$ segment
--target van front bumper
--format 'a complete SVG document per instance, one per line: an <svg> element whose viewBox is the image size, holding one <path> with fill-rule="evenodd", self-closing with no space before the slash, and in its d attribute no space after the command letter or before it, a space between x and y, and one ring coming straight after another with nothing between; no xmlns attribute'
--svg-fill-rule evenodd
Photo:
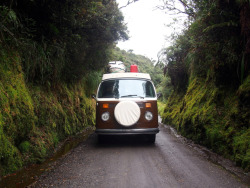
<svg viewBox="0 0 250 188"><path fill-rule="evenodd" d="M159 133L159 128L147 128L143 129L96 129L95 133L97 134L104 135L121 135L138 134L155 134Z"/></svg>

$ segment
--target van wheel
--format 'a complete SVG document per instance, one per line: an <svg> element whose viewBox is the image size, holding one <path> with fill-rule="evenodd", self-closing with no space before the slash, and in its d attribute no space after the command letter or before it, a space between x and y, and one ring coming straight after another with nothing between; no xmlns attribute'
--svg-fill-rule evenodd
<svg viewBox="0 0 250 188"><path fill-rule="evenodd" d="M149 134L148 136L147 134L147 139L148 143L152 143L151 144L155 143L156 135L157 134Z"/></svg>

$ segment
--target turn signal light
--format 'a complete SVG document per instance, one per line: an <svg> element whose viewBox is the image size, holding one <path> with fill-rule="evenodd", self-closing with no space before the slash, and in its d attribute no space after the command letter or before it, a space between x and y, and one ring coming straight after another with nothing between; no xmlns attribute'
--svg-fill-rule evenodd
<svg viewBox="0 0 250 188"><path fill-rule="evenodd" d="M146 108L151 108L151 103L147 103L145 104Z"/></svg>
<svg viewBox="0 0 250 188"><path fill-rule="evenodd" d="M103 108L109 108L109 104L103 104Z"/></svg>

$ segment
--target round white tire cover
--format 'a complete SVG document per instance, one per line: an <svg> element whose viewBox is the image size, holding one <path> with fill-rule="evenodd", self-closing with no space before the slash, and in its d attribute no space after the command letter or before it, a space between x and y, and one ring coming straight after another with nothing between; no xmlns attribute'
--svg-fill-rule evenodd
<svg viewBox="0 0 250 188"><path fill-rule="evenodd" d="M141 112L140 113L140 108L135 102L131 101L123 101L119 103L118 103L115 108L114 113L116 121L120 124L124 126L131 126L133 125L139 120Z"/></svg>

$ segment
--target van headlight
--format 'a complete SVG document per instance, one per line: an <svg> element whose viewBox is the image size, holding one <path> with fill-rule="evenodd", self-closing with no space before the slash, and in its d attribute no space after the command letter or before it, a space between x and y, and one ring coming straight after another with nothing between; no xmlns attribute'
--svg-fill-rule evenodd
<svg viewBox="0 0 250 188"><path fill-rule="evenodd" d="M145 115L145 119L149 121L153 119L153 114L151 112L147 111L146 111Z"/></svg>
<svg viewBox="0 0 250 188"><path fill-rule="evenodd" d="M109 112L105 112L101 115L101 119L104 121L108 121L110 117Z"/></svg>

